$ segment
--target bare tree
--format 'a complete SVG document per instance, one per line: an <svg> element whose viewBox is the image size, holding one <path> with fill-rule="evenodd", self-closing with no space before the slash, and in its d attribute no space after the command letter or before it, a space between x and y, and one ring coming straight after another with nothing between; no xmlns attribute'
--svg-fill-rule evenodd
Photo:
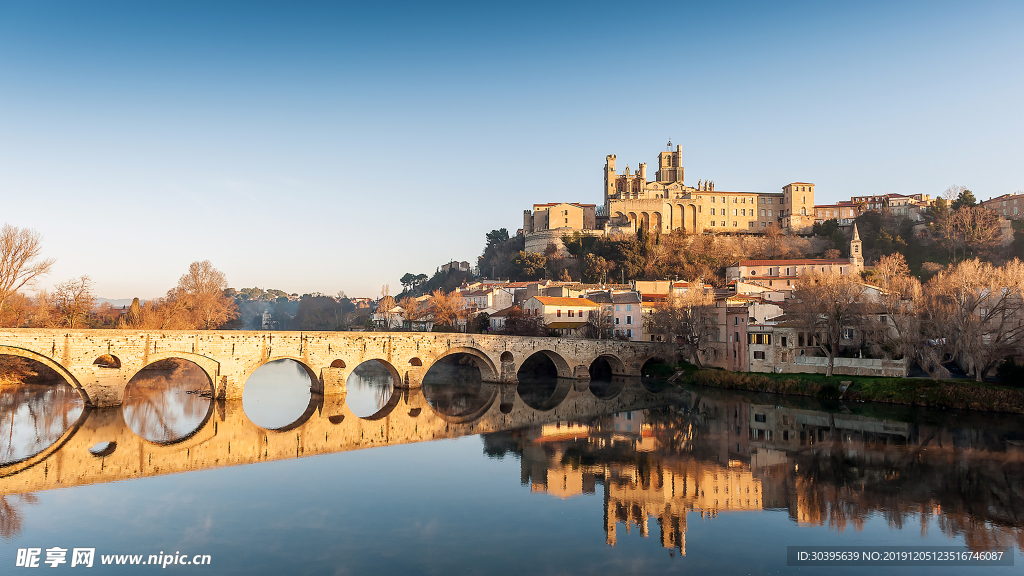
<svg viewBox="0 0 1024 576"><path fill-rule="evenodd" d="M168 298L173 297L181 301L191 317L191 323L194 328L213 329L238 316L238 312L233 300L224 293L229 286L224 273L214 268L209 260L191 263L187 273L181 277L177 287L168 293Z"/></svg>
<svg viewBox="0 0 1024 576"><path fill-rule="evenodd" d="M776 224L772 223L765 229L764 237L763 252L766 258L773 259L779 256L783 249L783 234L780 228Z"/></svg>
<svg viewBox="0 0 1024 576"><path fill-rule="evenodd" d="M95 298L92 292L93 282L86 274L78 278L66 281L56 286L49 298L50 305L61 326L72 328L78 327L95 305Z"/></svg>
<svg viewBox="0 0 1024 576"><path fill-rule="evenodd" d="M30 313L31 303L31 299L23 293L18 292L13 294L9 297L3 310L0 310L0 327L18 327L25 326Z"/></svg>
<svg viewBox="0 0 1024 576"><path fill-rule="evenodd" d="M974 256L988 253L997 247L1001 238L1000 217L995 211L981 206L966 206L958 209L955 213L956 224L965 253L970 250Z"/></svg>
<svg viewBox="0 0 1024 576"><path fill-rule="evenodd" d="M446 294L443 290L438 289L431 293L429 308L434 318L435 325L442 325L455 326L464 307L462 298L456 290Z"/></svg>
<svg viewBox="0 0 1024 576"><path fill-rule="evenodd" d="M28 286L39 277L48 273L56 259L41 259L41 235L32 229L24 229L6 224L0 230L0 311L2 311L7 300L11 295Z"/></svg>
<svg viewBox="0 0 1024 576"><path fill-rule="evenodd" d="M503 334L523 336L545 336L549 334L543 322L543 317L537 314L532 314L518 306L514 306L506 312L506 319L502 331Z"/></svg>
<svg viewBox="0 0 1024 576"><path fill-rule="evenodd" d="M422 306L420 301L413 297L409 296L403 298L399 301L399 305L402 309L404 318L411 322L419 321L427 315L428 311Z"/></svg>
<svg viewBox="0 0 1024 576"><path fill-rule="evenodd" d="M701 354L707 352L703 349L718 333L718 316L715 310L713 297L701 290L691 289L682 293L670 292L664 304L655 308L650 314L644 316L645 330L652 334L661 335L666 342L674 342L679 346L681 355L697 366L702 367Z"/></svg>
<svg viewBox="0 0 1024 576"><path fill-rule="evenodd" d="M945 199L950 204L960 196L960 194L967 190L966 186L960 185L952 185L945 190L940 196Z"/></svg>
<svg viewBox="0 0 1024 576"><path fill-rule="evenodd" d="M940 346L969 374L979 381L1006 356L1020 353L1024 338L1024 302L1021 295L1024 290L1024 264L1015 259L1001 268L975 259L961 262L947 270L939 273L925 286L926 301L920 312L923 318L925 333L935 346Z"/></svg>
<svg viewBox="0 0 1024 576"><path fill-rule="evenodd" d="M25 324L30 327L41 328L49 328L54 326L55 322L50 305L50 298L49 294L46 290L42 290L35 295L30 301Z"/></svg>
<svg viewBox="0 0 1024 576"><path fill-rule="evenodd" d="M873 354L916 361L933 379L948 378L949 372L942 364L944 353L942 347L928 341L936 339L925 337L922 322L928 316L929 312L920 281L913 277L902 254L896 253L881 257L875 265L873 279L882 290L877 303L872 306L877 314L868 315L865 326L871 335L870 340Z"/></svg>
<svg viewBox="0 0 1024 576"><path fill-rule="evenodd" d="M934 228L940 244L948 250L950 261L955 261L957 249L961 246L959 227L959 221L954 212L950 209L946 209L937 214L934 224Z"/></svg>
<svg viewBox="0 0 1024 576"><path fill-rule="evenodd" d="M843 338L843 329L852 329L860 323L863 316L864 286L851 278L837 273L824 273L812 271L794 289L794 304L789 308L797 323L810 331L813 339L828 359L826 376L833 375L834 361Z"/></svg>
<svg viewBox="0 0 1024 576"><path fill-rule="evenodd" d="M938 212L934 225L939 241L949 252L951 261L956 260L958 250L963 250L963 258L967 258L968 250L974 256L985 255L998 247L1001 237L1000 217L995 211L980 206L963 206L955 210L949 209Z"/></svg>
<svg viewBox="0 0 1024 576"><path fill-rule="evenodd" d="M382 285L381 293L381 297L377 305L377 313L383 320L381 327L385 330L390 330L394 321L396 304L395 300L390 294L390 285Z"/></svg>

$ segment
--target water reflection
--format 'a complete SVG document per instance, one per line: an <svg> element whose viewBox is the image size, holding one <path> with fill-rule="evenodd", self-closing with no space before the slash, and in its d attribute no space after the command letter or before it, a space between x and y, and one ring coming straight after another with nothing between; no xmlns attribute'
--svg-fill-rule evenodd
<svg viewBox="0 0 1024 576"><path fill-rule="evenodd" d="M608 375L607 378L597 379L592 379L589 385L589 389L597 398L606 399L611 399L618 395L625 387L626 378Z"/></svg>
<svg viewBox="0 0 1024 576"><path fill-rule="evenodd" d="M314 401L311 389L312 380L305 368L297 362L289 359L283 359L267 363L260 367L247 379L243 391L242 404L246 415L255 425L271 430L285 429L301 423L309 413Z"/></svg>
<svg viewBox="0 0 1024 576"><path fill-rule="evenodd" d="M494 401L498 392L498 385L482 383L480 370L472 364L461 364L456 361L448 362L441 361L434 364L423 380L422 393L430 407L437 413L454 421L466 421L478 418L487 410Z"/></svg>
<svg viewBox="0 0 1024 576"><path fill-rule="evenodd" d="M8 464L19 461L41 452L58 440L80 418L85 406L84 401L76 390L65 383L55 384L21 384L0 388L0 465Z"/></svg>
<svg viewBox="0 0 1024 576"><path fill-rule="evenodd" d="M212 387L206 373L194 363L183 360L171 359L157 362L142 370L131 379L126 388L123 409L125 423L139 436L156 443L166 443L178 441L188 437L198 429L210 414L212 407Z"/></svg>
<svg viewBox="0 0 1024 576"><path fill-rule="evenodd" d="M742 528L799 534L823 545L881 544L898 537L902 543L965 544L975 550L1024 543L1024 424L1018 416L933 411L864 404L829 407L812 400L701 389L670 388L654 395L633 378L611 399L600 399L592 388L563 380L522 384L517 388L482 383L461 369L427 376L423 389L393 394L382 404L396 408L379 420L344 418L346 398L326 397L287 434L272 434L254 426L236 401L216 402L215 414L188 443L156 445L138 439L115 410L90 410L59 450L0 470L0 528L15 534L37 508L11 494L209 469L276 460L279 466L236 471L245 480L231 485L243 502L265 497L265 478L272 478L300 504L305 490L351 474L353 462L374 463L365 476L406 468L413 457L434 492L414 493L419 484L398 473L402 481L349 485L328 497L311 494L318 529L331 518L353 518L353 501L373 502L365 517L388 525L391 517L417 513L416 502L440 502L447 511L482 501L512 503L501 522L523 531L573 529L573 520L603 531L604 536L585 536L605 552L580 547L579 562L594 560L586 554L623 553L624 539L648 537L678 556L699 556L687 548L687 535L705 535L703 552L728 550L727 544L709 544L706 536L726 522L743 539ZM457 442L444 443L443 451L430 453L430 441L482 433L485 455L506 460L474 468ZM582 499L574 509L585 512L544 529L538 521L554 508L538 494ZM364 555L377 557L407 532L345 520L373 533L382 548L370 544ZM231 502L217 513L248 519L262 531L279 521ZM473 534L488 536L494 517L458 516ZM759 572L726 554L712 560L726 572ZM525 498L517 486L510 494L496 476L512 474L538 496ZM349 459L318 458L302 467L287 460L350 450ZM281 481L281 470L319 471L324 476ZM375 447L419 442L426 445L365 455ZM116 450L89 453L100 442L116 443ZM410 497L390 507L388 497L400 492ZM460 558L459 538L452 538L452 558ZM531 393L539 397L542 410L528 406ZM469 545L486 550L489 540L475 540ZM294 365L282 364L290 378L297 378ZM647 554L642 547L629 546L628 554ZM88 509L69 489L66 498ZM444 491L453 485L481 488ZM558 531L543 536L555 543Z"/></svg>
<svg viewBox="0 0 1024 576"><path fill-rule="evenodd" d="M521 482L535 492L543 492L564 499L603 490L606 542L615 545L620 525L647 538L651 517L658 521L661 545L686 555L687 513L696 512L706 520L728 512L778 509L799 526L824 526L840 535L850 528L860 532L871 517L881 516L892 530L914 529L923 537L932 529L951 539L962 539L972 551L1010 545L1024 550L1024 427L1017 417L966 415L933 423L903 422L882 417L758 403L742 398L711 399L699 396L682 397L682 402L654 409L614 413L584 421L566 421L484 435L485 453L492 457L513 454L521 459Z"/></svg>
<svg viewBox="0 0 1024 576"><path fill-rule="evenodd" d="M536 410L547 411L555 407L563 401L573 385L573 380L557 378L527 378L521 377L516 391L526 405Z"/></svg>
<svg viewBox="0 0 1024 576"><path fill-rule="evenodd" d="M0 539L9 540L20 534L24 524L24 515L23 508L38 503L38 497L34 494L18 494L10 495L0 494Z"/></svg>
<svg viewBox="0 0 1024 576"><path fill-rule="evenodd" d="M373 360L362 363L355 368L346 383L346 402L352 413L361 418L370 418L384 410L395 396L395 379L390 370L378 361Z"/></svg>

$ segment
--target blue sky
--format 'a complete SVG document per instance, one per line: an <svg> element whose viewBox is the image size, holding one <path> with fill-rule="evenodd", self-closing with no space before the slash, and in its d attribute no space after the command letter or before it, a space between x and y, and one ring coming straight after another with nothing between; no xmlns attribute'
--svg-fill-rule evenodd
<svg viewBox="0 0 1024 576"><path fill-rule="evenodd" d="M1018 2L696 3L536 3L0 2L0 193L4 199L3 222L37 229L58 263L45 285L88 273L103 297L159 297L195 260L210 259L234 285L371 296L406 272L429 273L450 258L472 261L480 252L487 230L521 227L522 211L538 201L600 202L604 155L616 153L620 166L653 161L668 139L683 145L687 182L710 178L723 190L776 191L793 180L816 182L819 203L872 192L939 193L952 184L965 184L982 199L1023 189L1024 4Z"/></svg>

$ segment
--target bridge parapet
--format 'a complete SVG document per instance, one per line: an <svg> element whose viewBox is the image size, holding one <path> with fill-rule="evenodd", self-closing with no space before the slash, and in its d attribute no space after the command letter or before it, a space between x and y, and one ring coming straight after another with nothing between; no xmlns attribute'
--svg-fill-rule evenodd
<svg viewBox="0 0 1024 576"><path fill-rule="evenodd" d="M560 377L588 381L591 364L599 357L607 359L614 375L638 376L644 363L651 358L671 359L674 351L667 344L566 338L434 333L370 332L169 331L115 330L4 329L0 331L0 354L11 354L43 362L66 378L81 393L89 405L96 407L121 405L126 387L131 378L150 363L167 358L179 358L196 363L208 376L217 399L241 398L246 379L260 366L277 359L293 359L306 368L317 391L325 395L344 394L347 377L363 362L378 361L391 371L399 387L418 387L433 364L451 354L465 354L472 358L486 382L517 384L519 368L534 354L544 354L553 361Z"/></svg>

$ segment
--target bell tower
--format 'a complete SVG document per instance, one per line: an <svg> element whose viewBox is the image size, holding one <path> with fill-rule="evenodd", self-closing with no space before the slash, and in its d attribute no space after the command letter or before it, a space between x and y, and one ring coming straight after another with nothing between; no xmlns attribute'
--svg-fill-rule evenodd
<svg viewBox="0 0 1024 576"><path fill-rule="evenodd" d="M850 243L850 255L849 259L851 264L858 273L864 269L864 262L862 250L862 244L857 227L856 223L854 223L853 232L853 237Z"/></svg>
<svg viewBox="0 0 1024 576"><path fill-rule="evenodd" d="M658 169L656 172L656 181L662 183L677 182L682 183L684 178L684 169L681 162L682 158L681 145L677 145L673 151L670 140L667 146L669 150L659 153L658 164Z"/></svg>

